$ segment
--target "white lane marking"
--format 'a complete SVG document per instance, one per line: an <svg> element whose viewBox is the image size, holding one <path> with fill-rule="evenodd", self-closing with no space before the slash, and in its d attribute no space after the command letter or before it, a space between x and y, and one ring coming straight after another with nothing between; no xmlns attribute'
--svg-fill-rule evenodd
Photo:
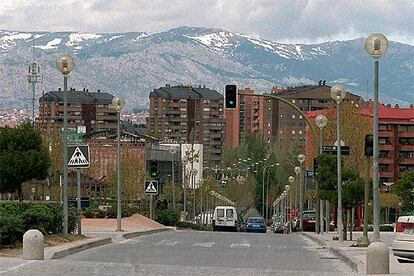
<svg viewBox="0 0 414 276"><path fill-rule="evenodd" d="M154 244L157 245L172 246L173 246L179 243L179 241L178 241L162 240Z"/></svg>
<svg viewBox="0 0 414 276"><path fill-rule="evenodd" d="M215 243L216 242L205 242L203 243L195 243L191 246L196 247L203 247L208 248L212 247Z"/></svg>
<svg viewBox="0 0 414 276"><path fill-rule="evenodd" d="M16 266L9 268L6 270L0 271L0 275L1 274L15 270L19 268L27 265L31 263L36 262L36 260L32 260L25 262Z"/></svg>
<svg viewBox="0 0 414 276"><path fill-rule="evenodd" d="M247 239L243 239L242 238L241 243L237 244L233 244L232 243L231 248L250 248L250 244L248 240Z"/></svg>

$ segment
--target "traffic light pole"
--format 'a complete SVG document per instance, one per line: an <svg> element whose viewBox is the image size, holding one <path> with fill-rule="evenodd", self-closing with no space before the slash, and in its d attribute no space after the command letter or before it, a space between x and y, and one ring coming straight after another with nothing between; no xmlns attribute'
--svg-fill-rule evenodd
<svg viewBox="0 0 414 276"><path fill-rule="evenodd" d="M370 162L370 158L369 156L365 156L365 181L364 202L364 209L363 220L364 218L363 227L363 234L360 245L359 246L363 247L367 247L370 243L368 237L368 211L369 191L369 180Z"/></svg>

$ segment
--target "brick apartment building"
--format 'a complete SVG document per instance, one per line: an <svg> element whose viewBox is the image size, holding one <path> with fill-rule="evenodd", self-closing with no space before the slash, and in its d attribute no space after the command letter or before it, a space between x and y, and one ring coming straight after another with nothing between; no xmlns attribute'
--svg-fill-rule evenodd
<svg viewBox="0 0 414 276"><path fill-rule="evenodd" d="M161 141L167 143L189 143L191 142L203 144L203 156L206 163L220 164L221 160L224 132L225 121L223 117L224 111L224 102L223 95L214 90L200 86L196 87L188 86L171 86L167 84L165 87L161 87L151 92L149 96L150 102L150 113L147 119L147 135L158 138Z"/></svg>
<svg viewBox="0 0 414 276"><path fill-rule="evenodd" d="M111 94L105 93L99 91L95 92L90 92L86 89L79 91L71 88L67 93L68 129L68 133L77 133L78 127L82 127L86 133L102 130L117 130L117 119L116 110L111 106L113 97ZM39 117L38 122L42 131L49 133L56 129L60 130L63 126L63 92L60 88L58 91L51 91L39 98Z"/></svg>
<svg viewBox="0 0 414 276"><path fill-rule="evenodd" d="M382 186L382 190L387 190L394 182L400 178L402 173L406 170L410 170L414 171L414 109L413 105L407 108L401 108L397 105L393 107L390 105L385 105L379 104L379 179ZM364 116L373 117L373 102L366 102L360 112ZM312 121L319 114L324 112L308 112L308 116ZM372 167L371 174L372 176Z"/></svg>
<svg viewBox="0 0 414 276"><path fill-rule="evenodd" d="M226 126L226 136L227 142L232 147L237 147L244 135L255 133L261 133L268 144L278 141L282 144L289 144L293 141L298 143L300 146L304 146L305 140L306 122L300 113L292 107L276 99L259 97L249 88L239 90L239 105L236 110L225 110ZM316 86L304 86L288 88L281 88L273 87L271 93L276 96L286 99L300 108L303 112L324 109L335 104L330 95L330 86L322 85ZM355 95L351 93L347 93L345 100L357 103L361 100L360 96Z"/></svg>

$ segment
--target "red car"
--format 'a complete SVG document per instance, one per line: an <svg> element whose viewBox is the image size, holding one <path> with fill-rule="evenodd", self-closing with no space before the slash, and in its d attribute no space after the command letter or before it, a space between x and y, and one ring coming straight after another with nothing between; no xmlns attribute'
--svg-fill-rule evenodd
<svg viewBox="0 0 414 276"><path fill-rule="evenodd" d="M314 210L305 210L303 213L303 231L311 231L311 232L315 231L316 217L316 211Z"/></svg>

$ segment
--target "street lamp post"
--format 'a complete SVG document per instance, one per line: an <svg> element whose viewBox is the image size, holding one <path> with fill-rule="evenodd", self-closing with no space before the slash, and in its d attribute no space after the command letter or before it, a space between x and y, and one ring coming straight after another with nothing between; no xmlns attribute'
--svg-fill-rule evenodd
<svg viewBox="0 0 414 276"><path fill-rule="evenodd" d="M317 233L323 233L324 227L324 201L318 198L317 196L317 210L316 208L317 213L316 215L317 217L316 219L317 223L319 218L319 226L318 223L316 229L315 229ZM323 140L323 129L327 124L327 117L321 114L315 118L316 125L319 127L320 131L320 141L319 154L322 154ZM316 183L316 193L318 193L319 186L317 180ZM313 173L316 174L316 172ZM328 212L328 210L325 211Z"/></svg>
<svg viewBox="0 0 414 276"><path fill-rule="evenodd" d="M341 160L341 147L340 124L340 104L346 95L346 91L344 87L340 85L336 84L331 89L331 96L337 104L336 112L337 122L337 186L338 196L337 224L339 239L339 241L343 242L343 233L342 210L342 183Z"/></svg>
<svg viewBox="0 0 414 276"><path fill-rule="evenodd" d="M285 203L286 209L286 221L289 225L288 232L291 233L291 222L290 220L291 216L289 216L289 210L292 208L289 208L291 204L292 203L289 203L288 193L290 189L290 185L285 185L285 199L286 205Z"/></svg>
<svg viewBox="0 0 414 276"><path fill-rule="evenodd" d="M270 213L269 210L269 173L267 174L266 185L266 218L269 219L270 219L269 214ZM278 167L279 165L279 163L276 163L275 166ZM271 166L270 164L270 167L274 167L273 163Z"/></svg>
<svg viewBox="0 0 414 276"><path fill-rule="evenodd" d="M295 181L296 179L295 188L295 198L294 200L295 210L298 211L298 201L299 185L301 185L297 182L301 180L300 179L299 175L301 172L301 167L297 166L293 169L296 175Z"/></svg>
<svg viewBox="0 0 414 276"><path fill-rule="evenodd" d="M68 172L67 161L68 157L67 140L67 88L68 76L73 69L75 65L74 58L67 54L60 54L56 60L56 65L59 71L63 74L64 78L64 88L63 92L64 98L64 113L63 136L63 182L63 234L66 236L68 233Z"/></svg>
<svg viewBox="0 0 414 276"><path fill-rule="evenodd" d="M175 147L171 147L170 149L171 157L172 175L172 184L173 202L173 207L174 211L176 208L176 204L175 187L175 170L174 165L175 159L174 161L174 156L176 152L176 148Z"/></svg>
<svg viewBox="0 0 414 276"><path fill-rule="evenodd" d="M379 206L379 162L378 139L378 113L379 91L379 58L387 51L388 47L388 40L383 34L377 33L371 35L366 39L365 44L365 48L368 53L374 58L374 105L373 128L373 165L374 169L373 174L373 217L374 221L373 226L373 241L377 243L380 239L379 224L380 207Z"/></svg>
<svg viewBox="0 0 414 276"><path fill-rule="evenodd" d="M295 179L293 176L289 176L288 179L289 184L290 182L290 186L292 189L290 195L290 200L291 210L291 214L293 217L293 213L292 208L294 205L294 200L293 195L294 197L293 189L294 187L293 186Z"/></svg>
<svg viewBox="0 0 414 276"><path fill-rule="evenodd" d="M120 162L121 164L120 141L121 137L120 132L120 117L121 111L125 105L125 101L123 97L117 96L115 96L112 101L112 106L116 109L117 113L117 227L116 231L122 231L121 226L121 169Z"/></svg>
<svg viewBox="0 0 414 276"><path fill-rule="evenodd" d="M303 227L303 217L304 199L304 164L305 158L306 158L304 154L299 154L298 156L298 160L300 164L301 170L300 177L299 198L299 202L300 220L300 228L302 231Z"/></svg>
<svg viewBox="0 0 414 276"><path fill-rule="evenodd" d="M274 165L272 164L270 165L268 165L264 166L263 170L262 181L262 214L263 218L267 219L267 213L265 218L265 177L266 169L268 169L270 167L274 167Z"/></svg>

